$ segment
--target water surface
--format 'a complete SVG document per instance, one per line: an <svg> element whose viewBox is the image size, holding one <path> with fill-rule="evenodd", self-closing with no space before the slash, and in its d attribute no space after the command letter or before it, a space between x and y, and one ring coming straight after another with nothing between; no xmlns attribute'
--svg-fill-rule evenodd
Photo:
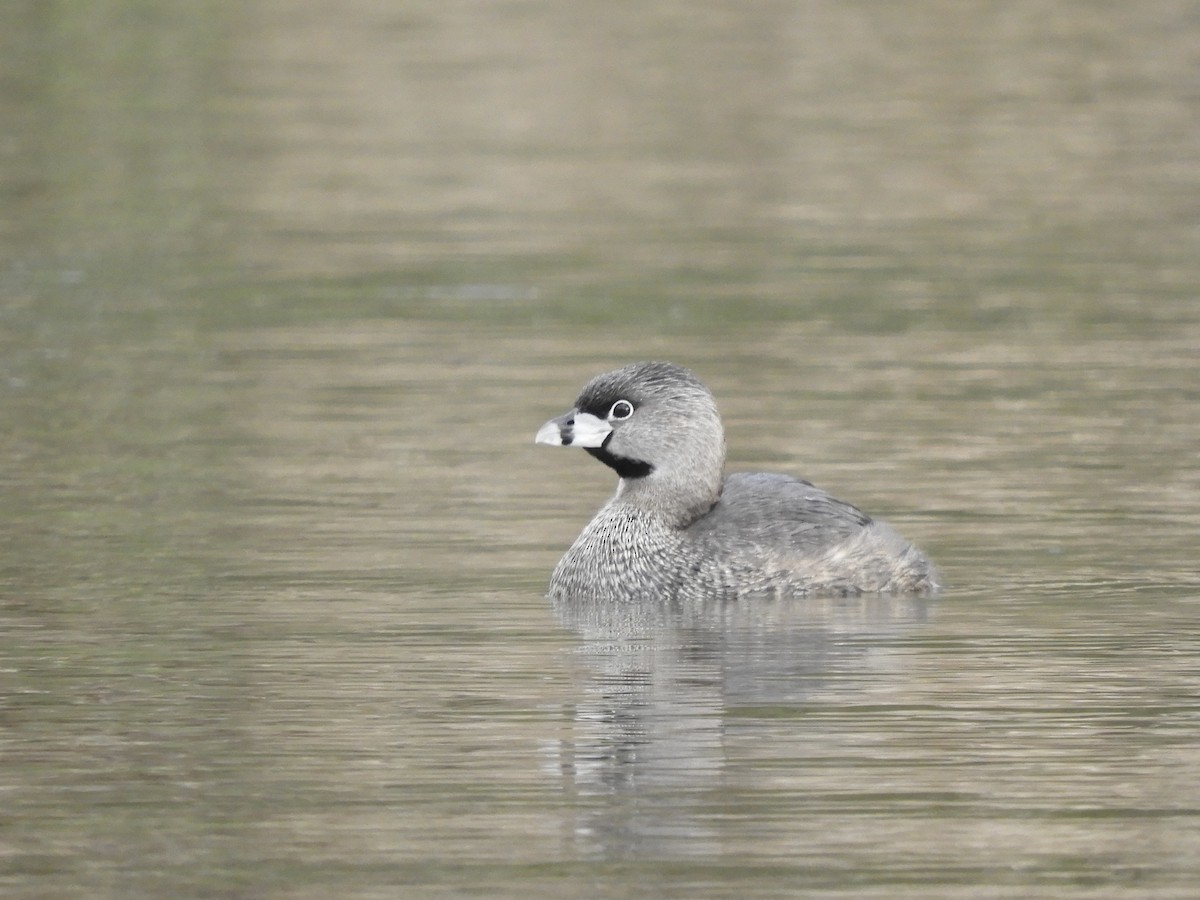
<svg viewBox="0 0 1200 900"><path fill-rule="evenodd" d="M17 2L0 13L0 112L14 124L0 147L0 743L4 760L0 887L7 896L522 897L1190 897L1200 876L1199 448L1200 248L1194 95L1197 24L1179 8L1105 7L1051 15L1035 2L959 11L923 3L610 7L602 4L251 4L235 15L188 2L170 11L114 1L69 18ZM949 587L940 598L815 599L700 608L576 609L542 596L554 562L614 485L587 455L533 446L533 432L597 372L646 356L691 365L715 391L727 424L731 466L798 473L893 523L939 562Z"/></svg>

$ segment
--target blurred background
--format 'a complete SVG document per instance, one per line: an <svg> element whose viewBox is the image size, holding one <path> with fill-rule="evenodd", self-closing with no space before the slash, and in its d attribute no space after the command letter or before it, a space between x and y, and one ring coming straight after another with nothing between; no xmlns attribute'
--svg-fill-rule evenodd
<svg viewBox="0 0 1200 900"><path fill-rule="evenodd" d="M926 897L1008 882L1029 896L1098 878L1110 895L1186 896L1200 871L1196 761L1172 750L1197 740L1196 536L1200 520L1200 13L1194 3L692 2L291 0L63 3L5 0L0 15L0 609L8 636L0 656L9 838L0 853L0 886L59 895L374 896L399 882L435 892L490 882L497 894L568 896L580 879L621 891L657 878L659 895L698 896L728 878L767 894L819 870L818 886ZM951 591L933 610L859 610L868 637L835 618L707 627L708 665L749 667L748 680L684 698L701 719L675 720L672 703L646 700L644 649L614 660L553 615L541 595L556 558L613 488L607 472L580 455L532 447L532 434L595 373L647 356L688 364L713 388L727 422L731 466L798 473L892 522L942 564ZM754 659L777 688L797 654L850 693L769 694L773 717L824 702L861 712L822 721L845 741L800 751L773 729L733 745L695 724L762 705ZM596 681L641 723L635 744L665 751L631 780L625 732L597 737L604 776L580 775L561 748L591 746ZM879 793L818 807L799 841L793 828L811 788L879 778ZM972 727L891 732L879 709L909 721L932 709ZM630 806L650 785L689 810L680 820ZM695 654L659 671L652 693L695 683ZM809 753L846 762L808 783L789 765ZM905 749L889 783L869 747L896 739ZM788 770L768 785L751 777L755 753ZM684 876L701 852L728 867ZM969 773L941 794L948 757ZM970 741L974 727L999 729L989 751ZM802 637L763 648L763 628ZM772 824L745 831L744 809Z"/></svg>

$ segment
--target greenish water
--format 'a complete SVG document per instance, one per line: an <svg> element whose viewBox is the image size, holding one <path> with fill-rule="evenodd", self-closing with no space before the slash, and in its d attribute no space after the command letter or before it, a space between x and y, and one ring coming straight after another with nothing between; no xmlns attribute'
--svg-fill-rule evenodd
<svg viewBox="0 0 1200 900"><path fill-rule="evenodd" d="M235 14L215 4L94 3L84 10L17 1L0 14L0 599L0 892L13 897L768 897L1191 897L1200 874L1199 448L1200 249L1194 60L1200 26L1184 8L1108 5L1054 12L1029 2L958 10L931 3L717 5L252 3ZM730 466L799 473L892 522L936 558L950 587L941 598L766 603L683 614L553 608L542 594L554 562L614 485L587 456L533 447L533 431L594 373L645 356L691 365L715 391L729 432Z"/></svg>

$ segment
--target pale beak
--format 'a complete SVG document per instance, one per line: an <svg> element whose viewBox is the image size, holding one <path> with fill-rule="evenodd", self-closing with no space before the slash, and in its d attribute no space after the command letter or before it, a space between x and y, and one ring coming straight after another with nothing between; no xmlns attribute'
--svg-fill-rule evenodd
<svg viewBox="0 0 1200 900"><path fill-rule="evenodd" d="M591 414L579 412L574 409L545 423L538 431L535 437L535 443L556 446L571 446L585 448L600 448L611 433L611 426L605 421Z"/></svg>

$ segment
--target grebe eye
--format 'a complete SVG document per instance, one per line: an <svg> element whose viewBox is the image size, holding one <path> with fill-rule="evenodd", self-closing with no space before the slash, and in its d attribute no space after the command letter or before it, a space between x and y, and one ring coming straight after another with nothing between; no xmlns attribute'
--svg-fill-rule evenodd
<svg viewBox="0 0 1200 900"><path fill-rule="evenodd" d="M634 413L634 407L629 401L623 400L619 400L614 403L609 412L608 417L611 420L623 420L628 418Z"/></svg>

